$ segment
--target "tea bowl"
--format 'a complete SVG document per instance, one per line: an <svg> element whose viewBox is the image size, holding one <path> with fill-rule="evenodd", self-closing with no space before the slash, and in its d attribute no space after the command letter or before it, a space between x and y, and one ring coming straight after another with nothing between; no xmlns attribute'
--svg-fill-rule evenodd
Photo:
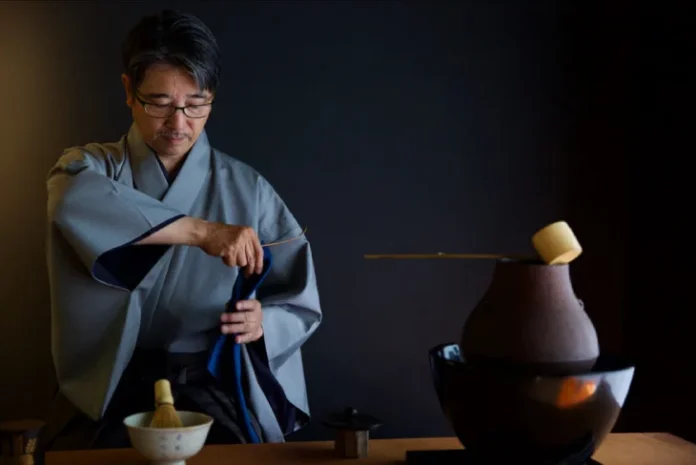
<svg viewBox="0 0 696 465"><path fill-rule="evenodd" d="M187 460L200 452L205 443L213 422L212 417L201 413L188 411L178 411L183 427L169 428L153 428L149 426L154 412L144 412L128 416L122 421L127 429L132 446L141 454L149 460L152 465L185 465Z"/></svg>

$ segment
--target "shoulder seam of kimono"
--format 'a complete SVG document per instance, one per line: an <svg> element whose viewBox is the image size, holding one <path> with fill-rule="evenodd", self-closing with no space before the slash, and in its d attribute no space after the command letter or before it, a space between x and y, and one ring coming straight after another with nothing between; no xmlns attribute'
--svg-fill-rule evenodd
<svg viewBox="0 0 696 465"><path fill-rule="evenodd" d="M66 168L62 160L66 157L77 155L94 160L94 166L100 174L115 178L119 178L126 164L125 159L126 153L121 146L122 141L104 143L96 142L90 142L85 144L68 147L64 149L56 165L62 169Z"/></svg>

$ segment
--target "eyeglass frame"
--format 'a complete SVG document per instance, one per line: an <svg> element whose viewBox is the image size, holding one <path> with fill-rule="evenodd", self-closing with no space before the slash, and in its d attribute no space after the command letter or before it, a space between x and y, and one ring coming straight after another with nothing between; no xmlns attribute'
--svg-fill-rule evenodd
<svg viewBox="0 0 696 465"><path fill-rule="evenodd" d="M214 99L209 102L204 104L188 105L182 107L176 106L169 104L156 104L145 100L138 95L138 92L135 92L134 95L136 99L142 105L145 112L150 118L164 119L172 117L179 109L188 118L196 119L200 119L209 116L210 112L208 114L201 116L191 116L186 113L186 109L192 107L200 107L207 106L211 107L214 102ZM172 109L170 114L166 116L155 116L148 113L147 109L147 105L150 105L154 107L167 107Z"/></svg>

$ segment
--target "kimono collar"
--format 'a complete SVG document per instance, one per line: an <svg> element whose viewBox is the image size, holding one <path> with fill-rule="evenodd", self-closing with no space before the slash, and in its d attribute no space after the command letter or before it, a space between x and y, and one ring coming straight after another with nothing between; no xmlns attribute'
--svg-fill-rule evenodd
<svg viewBox="0 0 696 465"><path fill-rule="evenodd" d="M133 123L126 137L126 144L132 167L134 187L138 190L171 206L180 210L183 214L188 214L198 193L209 175L212 151L205 131L202 132L187 155L175 179L170 183L160 161L152 149L146 144L140 131L135 123Z"/></svg>

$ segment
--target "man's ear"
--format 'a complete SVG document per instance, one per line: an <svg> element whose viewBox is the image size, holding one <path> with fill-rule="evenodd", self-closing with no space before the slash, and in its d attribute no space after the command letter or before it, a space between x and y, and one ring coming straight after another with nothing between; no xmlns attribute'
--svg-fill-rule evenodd
<svg viewBox="0 0 696 465"><path fill-rule="evenodd" d="M131 83L130 79L128 75L124 73L121 76L121 80L125 90L126 94L126 102L129 107L133 106L135 100L132 91Z"/></svg>

